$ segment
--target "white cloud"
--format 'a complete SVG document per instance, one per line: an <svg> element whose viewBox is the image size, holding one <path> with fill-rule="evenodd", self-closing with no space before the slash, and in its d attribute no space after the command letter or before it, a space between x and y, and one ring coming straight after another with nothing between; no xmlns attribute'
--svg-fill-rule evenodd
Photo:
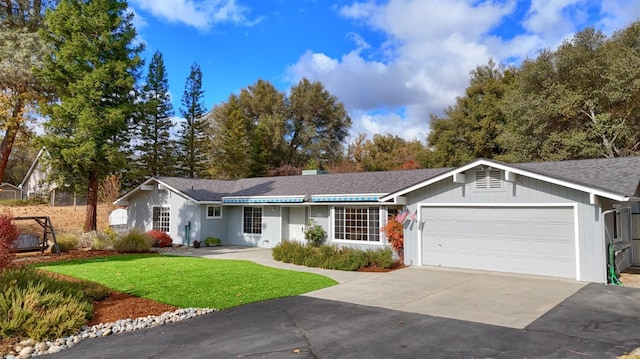
<svg viewBox="0 0 640 359"><path fill-rule="evenodd" d="M250 26L260 21L260 19L252 20L248 19L249 8L236 4L235 0L205 0L201 1L195 0L132 0L132 3L141 9L148 12L153 16L164 19L170 22L182 23L202 30L206 30L216 24L225 23L229 23L246 26Z"/></svg>
<svg viewBox="0 0 640 359"><path fill-rule="evenodd" d="M603 0L599 7L587 0L533 0L525 11L517 7L525 5L514 0L430 0L391 0L383 3L372 1L356 2L338 9L339 15L356 22L377 34L383 33L385 38L375 43L365 36L366 32L347 35L354 39L355 49L334 59L321 52L306 51L288 70L289 80L296 82L303 77L322 82L328 90L342 101L354 120L352 134L364 132L370 135L390 133L410 139L424 139L428 129L429 114L441 115L445 109L455 103L455 98L462 95L468 84L470 71L494 58L499 63L518 64L524 57L534 57L539 49L553 48L593 20L589 12L600 11L603 19L598 26L608 29L618 29L633 21L630 16L640 13L640 3L621 0ZM526 14L518 20L523 32L503 37L493 31L505 21L512 21L517 12Z"/></svg>

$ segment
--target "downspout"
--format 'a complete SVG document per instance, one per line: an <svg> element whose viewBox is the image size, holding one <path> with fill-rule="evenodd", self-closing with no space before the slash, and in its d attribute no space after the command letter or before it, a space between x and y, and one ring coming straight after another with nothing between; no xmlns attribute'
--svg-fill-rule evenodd
<svg viewBox="0 0 640 359"><path fill-rule="evenodd" d="M609 284L609 267L610 263L609 254L609 246L613 243L613 239L610 234L607 228L606 215L614 213L620 209L611 209L602 212L602 219L603 235L605 240L604 244L605 268L604 266L606 282L605 284Z"/></svg>

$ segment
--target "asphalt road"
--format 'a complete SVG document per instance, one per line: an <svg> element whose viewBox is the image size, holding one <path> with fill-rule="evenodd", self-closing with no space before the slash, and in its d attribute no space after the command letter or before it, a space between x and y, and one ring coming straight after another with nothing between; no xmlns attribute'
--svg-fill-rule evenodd
<svg viewBox="0 0 640 359"><path fill-rule="evenodd" d="M589 284L522 330L517 329L346 303L303 296L284 298L251 304L155 328L83 341L71 349L51 356L62 358L273 358L577 358L613 358L640 346L640 290Z"/></svg>

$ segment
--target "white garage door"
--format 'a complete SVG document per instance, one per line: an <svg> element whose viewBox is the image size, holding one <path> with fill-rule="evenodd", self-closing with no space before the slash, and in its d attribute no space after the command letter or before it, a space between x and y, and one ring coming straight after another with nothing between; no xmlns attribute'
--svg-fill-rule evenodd
<svg viewBox="0 0 640 359"><path fill-rule="evenodd" d="M575 240L573 208L569 207L422 207L421 218L424 223L422 229L422 264L431 265L563 277L576 279Z"/></svg>

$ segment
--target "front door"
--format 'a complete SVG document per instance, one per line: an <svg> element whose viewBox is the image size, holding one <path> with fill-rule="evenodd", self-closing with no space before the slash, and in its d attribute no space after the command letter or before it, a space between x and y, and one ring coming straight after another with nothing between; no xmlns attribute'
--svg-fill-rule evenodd
<svg viewBox="0 0 640 359"><path fill-rule="evenodd" d="M289 224L289 232L290 236L289 240L293 241L297 241L303 243L305 242L304 233L306 222L306 207L290 207Z"/></svg>

